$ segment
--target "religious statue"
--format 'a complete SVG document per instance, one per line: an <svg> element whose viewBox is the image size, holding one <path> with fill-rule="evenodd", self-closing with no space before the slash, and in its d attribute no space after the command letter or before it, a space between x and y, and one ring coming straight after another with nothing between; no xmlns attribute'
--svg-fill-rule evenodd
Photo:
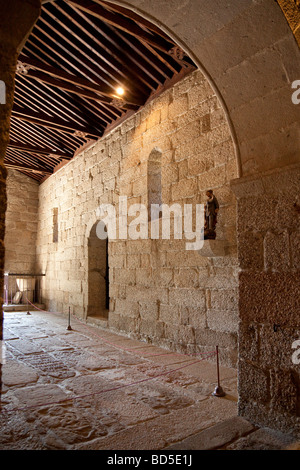
<svg viewBox="0 0 300 470"><path fill-rule="evenodd" d="M204 235L204 239L216 239L216 232L217 216L219 209L219 204L217 199L213 193L213 190L207 190L206 193L207 199L205 209L205 216Z"/></svg>

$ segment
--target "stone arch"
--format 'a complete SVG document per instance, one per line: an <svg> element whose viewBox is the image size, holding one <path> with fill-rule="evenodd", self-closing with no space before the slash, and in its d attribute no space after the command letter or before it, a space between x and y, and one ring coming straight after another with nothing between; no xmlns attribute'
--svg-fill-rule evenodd
<svg viewBox="0 0 300 470"><path fill-rule="evenodd" d="M191 57L205 76L218 97L226 115L234 143L239 175L231 183L231 188L237 197L239 292L239 398L238 413L253 422L291 433L299 437L299 390L300 377L291 361L291 344L297 337L290 338L289 331L299 331L299 286L300 266L297 252L300 230L295 228L295 218L299 219L300 166L299 157L300 118L299 105L295 105L292 100L294 82L300 78L300 50L296 40L299 17L295 16L297 26L294 37L290 24L291 20L286 14L283 1L273 2L266 0L244 0L232 2L193 0L183 3L179 0L170 2L135 0L119 1L111 2L130 8L162 29ZM283 324L282 336L277 335L274 326ZM288 12L292 7L293 2L288 2Z"/></svg>
<svg viewBox="0 0 300 470"><path fill-rule="evenodd" d="M228 3L222 2L212 3L191 1L184 4L179 0L162 4L159 0L148 2L141 0L111 1L131 9L155 24L172 37L192 58L207 78L218 97L226 114L234 140L240 177L255 174L298 162L299 158L297 141L299 140L299 110L291 101L291 83L300 76L300 50L281 9L276 2L247 0Z"/></svg>
<svg viewBox="0 0 300 470"><path fill-rule="evenodd" d="M235 185L235 192L239 200L239 241L242 272L240 278L241 355L240 368L240 413L266 425L280 425L289 429L299 422L299 404L296 399L299 388L294 379L296 373L287 365L283 366L279 358L272 356L274 349L287 356L287 364L291 345L274 336L274 324L284 324L287 320L284 314L289 313L288 326L294 330L299 326L299 306L295 303L299 297L299 263L296 265L297 232L293 232L293 244L285 243L294 227L297 207L291 195L299 194L299 108L292 103L291 83L300 77L300 52L289 26L277 3L266 0L241 0L232 2L193 0L184 3L180 0L169 2L136 0L120 1L110 1L132 9L167 32L190 55L209 81L225 110L235 143L237 159L243 182ZM294 265L290 273L281 266L281 255L290 256L289 245L294 254L289 260ZM261 351L256 341L262 330L261 345L265 345L265 350ZM1 196L4 185L4 167L2 167L1 184ZM6 120L4 124L5 133L4 146L8 137ZM266 207L265 199L270 203L276 199L276 205ZM272 266L272 272L264 271L264 267ZM249 307L248 302L251 297L256 301ZM285 402L283 396L290 396L290 402ZM248 257L250 249L255 256ZM279 221L283 226L274 226ZM13 64L17 60L14 52ZM282 171L290 165L290 170Z"/></svg>

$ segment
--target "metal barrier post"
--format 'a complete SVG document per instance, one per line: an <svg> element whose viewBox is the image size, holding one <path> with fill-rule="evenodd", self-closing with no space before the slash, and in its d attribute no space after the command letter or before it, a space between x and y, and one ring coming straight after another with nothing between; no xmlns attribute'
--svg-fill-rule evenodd
<svg viewBox="0 0 300 470"><path fill-rule="evenodd" d="M219 361L219 351L218 346L216 346L216 350L217 366L217 385L213 393L211 394L217 397L223 397L226 395L223 389L220 384L220 380Z"/></svg>
<svg viewBox="0 0 300 470"><path fill-rule="evenodd" d="M72 330L72 328L70 322L70 306L69 308L68 323L67 330Z"/></svg>

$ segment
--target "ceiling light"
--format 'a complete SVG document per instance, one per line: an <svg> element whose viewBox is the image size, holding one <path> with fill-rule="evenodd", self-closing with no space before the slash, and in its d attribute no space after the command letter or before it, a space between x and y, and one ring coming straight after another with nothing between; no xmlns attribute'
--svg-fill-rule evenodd
<svg viewBox="0 0 300 470"><path fill-rule="evenodd" d="M120 96L122 96L123 95L125 91L122 87L118 87L116 90L116 93Z"/></svg>

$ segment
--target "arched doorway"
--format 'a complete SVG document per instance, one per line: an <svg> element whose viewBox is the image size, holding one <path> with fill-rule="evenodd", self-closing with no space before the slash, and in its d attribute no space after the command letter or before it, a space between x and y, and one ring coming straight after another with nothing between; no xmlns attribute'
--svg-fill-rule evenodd
<svg viewBox="0 0 300 470"><path fill-rule="evenodd" d="M104 318L108 318L109 304L109 276L108 253L108 239L100 239L97 235L97 230L98 221L92 228L88 241L88 299L87 316L95 316Z"/></svg>

